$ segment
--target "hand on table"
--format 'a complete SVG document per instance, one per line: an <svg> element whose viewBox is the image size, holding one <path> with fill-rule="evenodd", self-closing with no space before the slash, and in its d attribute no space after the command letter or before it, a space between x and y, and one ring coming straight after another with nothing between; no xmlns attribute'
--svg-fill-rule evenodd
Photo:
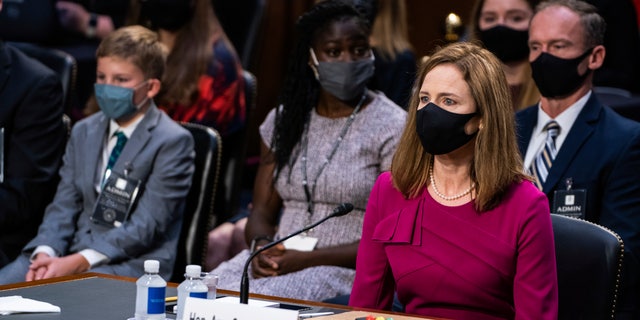
<svg viewBox="0 0 640 320"><path fill-rule="evenodd" d="M295 250L286 250L283 244L279 244L258 255L252 262L252 273L255 278L274 276L283 275L301 270L307 267L304 262L303 252Z"/></svg>
<svg viewBox="0 0 640 320"><path fill-rule="evenodd" d="M81 255L77 253L62 257L51 257L44 253L39 253L29 267L29 269L24 280L29 281L45 279L56 277L81 273L89 270L90 266L87 260Z"/></svg>

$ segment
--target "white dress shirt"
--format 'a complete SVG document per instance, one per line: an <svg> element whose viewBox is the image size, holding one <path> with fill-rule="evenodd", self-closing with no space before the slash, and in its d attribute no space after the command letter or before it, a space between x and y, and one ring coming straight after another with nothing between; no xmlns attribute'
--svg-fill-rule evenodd
<svg viewBox="0 0 640 320"><path fill-rule="evenodd" d="M545 127L549 121L554 120L557 122L560 128L559 133L555 141L556 148L559 153L563 143L571 129L572 126L588 100L592 93L590 90L588 93L578 100L554 119L553 119L543 111L539 103L538 108L538 116L536 125L534 126L530 141L525 155L524 166L526 172L528 172L535 158L541 151L543 149L546 142L547 134Z"/></svg>

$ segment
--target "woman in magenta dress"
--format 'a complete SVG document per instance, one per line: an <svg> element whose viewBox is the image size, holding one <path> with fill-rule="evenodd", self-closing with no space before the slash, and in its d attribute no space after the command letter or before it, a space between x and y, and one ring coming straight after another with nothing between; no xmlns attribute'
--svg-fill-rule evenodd
<svg viewBox="0 0 640 320"><path fill-rule="evenodd" d="M555 255L552 228L547 199L530 181L523 171L517 148L512 110L507 83L499 60L488 51L470 43L457 43L439 50L421 68L409 108L408 122L393 159L390 172L384 173L378 178L369 198L357 257L356 274L349 305L390 310L395 291L408 313L456 319L556 319L558 305Z"/></svg>

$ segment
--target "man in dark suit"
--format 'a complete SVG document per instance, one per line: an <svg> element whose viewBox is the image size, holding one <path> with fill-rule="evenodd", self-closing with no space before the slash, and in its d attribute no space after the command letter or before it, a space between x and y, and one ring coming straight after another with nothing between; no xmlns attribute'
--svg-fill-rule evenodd
<svg viewBox="0 0 640 320"><path fill-rule="evenodd" d="M571 211L585 219L610 228L621 236L625 245L625 262L620 301L617 306L619 319L637 319L639 262L640 254L640 124L623 118L607 107L603 106L592 92L593 71L602 65L605 54L603 43L605 27L604 21L591 5L575 0L559 0L546 3L538 8L531 22L529 32L530 58L533 77L542 95L540 103L516 114L520 150L525 159L524 164L536 179L539 186L549 199L552 211L558 213ZM567 189L572 189L569 201L565 193Z"/></svg>
<svg viewBox="0 0 640 320"><path fill-rule="evenodd" d="M0 128L5 131L0 139L0 177L0 268L17 256L23 247L36 233L46 207L53 197L58 179L57 172L60 166L65 142L66 133L62 120L63 108L62 103L63 93L60 81L56 74L38 62L26 56L18 50L0 41ZM0 10L3 4L0 0Z"/></svg>

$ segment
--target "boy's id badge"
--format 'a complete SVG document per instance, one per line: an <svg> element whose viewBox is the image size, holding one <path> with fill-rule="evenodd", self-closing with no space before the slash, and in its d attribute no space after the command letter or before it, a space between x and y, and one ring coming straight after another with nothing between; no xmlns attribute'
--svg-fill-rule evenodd
<svg viewBox="0 0 640 320"><path fill-rule="evenodd" d="M584 218L586 209L586 189L571 189L569 190L558 190L554 192L554 199L553 204L552 213L569 216L577 218Z"/></svg>
<svg viewBox="0 0 640 320"><path fill-rule="evenodd" d="M314 237L298 235L286 240L283 244L287 250L288 249L302 251L313 251L318 241L318 238Z"/></svg>
<svg viewBox="0 0 640 320"><path fill-rule="evenodd" d="M106 180L98 197L91 220L100 224L112 227L120 227L128 217L137 197L141 182L140 180L130 179L117 173L111 172Z"/></svg>

